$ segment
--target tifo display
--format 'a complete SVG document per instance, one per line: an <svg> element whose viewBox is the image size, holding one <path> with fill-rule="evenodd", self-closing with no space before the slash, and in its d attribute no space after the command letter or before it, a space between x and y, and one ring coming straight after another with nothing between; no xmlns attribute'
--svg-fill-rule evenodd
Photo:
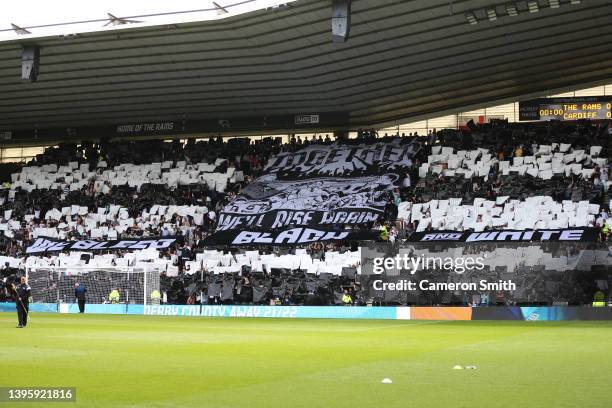
<svg viewBox="0 0 612 408"><path fill-rule="evenodd" d="M35 302L72 304L167 305L180 304L211 305L244 304L261 305L454 305L461 306L522 305L601 305L607 301L606 279L610 279L606 244L609 238L609 168L608 127L596 124L512 124L498 121L464 130L441 130L425 137L400 135L379 137L373 132L361 133L356 139L342 138L291 139L286 143L270 138L253 143L248 139L220 139L165 143L160 141L88 143L51 148L9 176L3 188L0 227L5 247L3 275L17 284L17 275L28 275ZM439 258L442 262L384 271L383 276L371 274L365 249L376 242L389 243L415 257ZM477 270L469 270L470 259L482 259ZM74 293L77 283L89 291L85 294ZM0 297L11 298L4 288Z"/></svg>

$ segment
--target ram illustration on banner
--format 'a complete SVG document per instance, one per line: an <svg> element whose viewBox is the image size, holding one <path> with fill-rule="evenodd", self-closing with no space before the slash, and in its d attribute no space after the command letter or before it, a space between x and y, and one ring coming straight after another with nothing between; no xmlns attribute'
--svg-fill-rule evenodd
<svg viewBox="0 0 612 408"><path fill-rule="evenodd" d="M362 177L354 179L330 178L319 178L312 180L284 181L276 180L274 173L261 177L243 190L242 194L226 206L220 215L217 230L222 231L250 227L256 227L268 229L277 229L295 225L311 225L330 226L336 224L361 224L375 221L384 210L385 200L383 196L393 184L397 177L386 175L382 176Z"/></svg>
<svg viewBox="0 0 612 408"><path fill-rule="evenodd" d="M294 152L280 153L270 159L264 174L248 186L220 212L216 231L272 231L289 228L306 227L321 229L337 226L372 224L383 214L389 195L410 167L414 156L421 146L415 141L403 144L399 140L384 143L345 145L310 145ZM319 240L329 240L329 234L316 234ZM232 234L233 239L227 243L233 242L239 234ZM273 242L278 241L273 237L265 237ZM224 241L218 234L216 242Z"/></svg>

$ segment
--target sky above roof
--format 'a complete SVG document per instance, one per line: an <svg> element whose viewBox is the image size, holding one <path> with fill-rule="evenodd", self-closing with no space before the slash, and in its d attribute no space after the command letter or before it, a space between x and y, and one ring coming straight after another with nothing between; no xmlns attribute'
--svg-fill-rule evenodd
<svg viewBox="0 0 612 408"><path fill-rule="evenodd" d="M141 0L137 1L119 0L51 0L0 0L0 30L9 30L0 32L0 41L64 34L70 34L151 25L209 20L223 18L285 3L289 3L294 0L214 0L229 13L218 11L212 0ZM136 17L137 24L112 25L109 20L49 27L31 28L36 26L89 20L108 19L107 12L117 17L122 18L162 13L178 13L164 16ZM13 29L12 24L24 28L32 34L18 33ZM185 11L210 9L203 11L186 13Z"/></svg>

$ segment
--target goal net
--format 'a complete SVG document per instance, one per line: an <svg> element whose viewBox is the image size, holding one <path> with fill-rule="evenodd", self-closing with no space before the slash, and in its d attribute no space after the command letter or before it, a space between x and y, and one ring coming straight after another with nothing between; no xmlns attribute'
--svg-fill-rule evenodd
<svg viewBox="0 0 612 408"><path fill-rule="evenodd" d="M160 303L161 294L160 289L160 270L129 267L99 268L75 267L41 267L26 269L29 284L32 289L32 298L33 302L56 303L76 303L75 289L77 284L86 286L86 302L98 304L107 303L140 304L148 305Z"/></svg>

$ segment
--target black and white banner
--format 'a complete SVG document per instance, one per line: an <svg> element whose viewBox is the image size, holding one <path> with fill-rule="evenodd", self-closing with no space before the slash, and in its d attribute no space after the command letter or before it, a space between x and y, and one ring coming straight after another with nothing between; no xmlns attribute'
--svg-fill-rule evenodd
<svg viewBox="0 0 612 408"><path fill-rule="evenodd" d="M369 241L374 240L378 237L379 231L373 230L353 230L335 231L313 228L292 228L283 230L267 231L241 230L228 230L218 232L206 239L206 246L241 245L305 245L319 241L323 242L334 241Z"/></svg>
<svg viewBox="0 0 612 408"><path fill-rule="evenodd" d="M550 229L528 230L503 230L476 232L446 231L426 232L418 232L414 233L410 236L409 241L416 242L523 242L560 241L575 241L592 242L597 241L597 229L593 228L577 228L567 229Z"/></svg>
<svg viewBox="0 0 612 408"><path fill-rule="evenodd" d="M248 229L268 231L294 227L327 228L338 225L363 225L375 222L384 211L392 190L401 180L401 174L409 170L414 154L419 150L419 143L414 142L406 144L386 143L346 145L311 145L297 151L278 154L270 159L265 169L266 174L250 184L220 212L216 232Z"/></svg>
<svg viewBox="0 0 612 408"><path fill-rule="evenodd" d="M160 250L168 248L176 242L176 238L172 237L164 238L134 239L129 239L102 241L91 240L69 241L62 241L49 238L41 238L36 239L33 243L26 248L26 254L31 255L44 255L42 254L64 251L103 251L132 250L153 249Z"/></svg>
<svg viewBox="0 0 612 408"><path fill-rule="evenodd" d="M265 172L269 174L275 173L279 180L293 180L322 177L358 177L396 173L406 170L412 165L412 159L421 146L417 142L413 142L403 145L395 143L383 143L351 145L312 145L294 152L281 153L271 158L265 168Z"/></svg>
<svg viewBox="0 0 612 408"><path fill-rule="evenodd" d="M332 178L322 178L294 181L278 181L273 174L263 176L246 187L238 197L226 206L219 216L217 231L249 228L278 229L293 226L323 226L370 223L377 220L384 210L386 202L384 196L392 187L396 177L389 175L358 178L354 179Z"/></svg>

